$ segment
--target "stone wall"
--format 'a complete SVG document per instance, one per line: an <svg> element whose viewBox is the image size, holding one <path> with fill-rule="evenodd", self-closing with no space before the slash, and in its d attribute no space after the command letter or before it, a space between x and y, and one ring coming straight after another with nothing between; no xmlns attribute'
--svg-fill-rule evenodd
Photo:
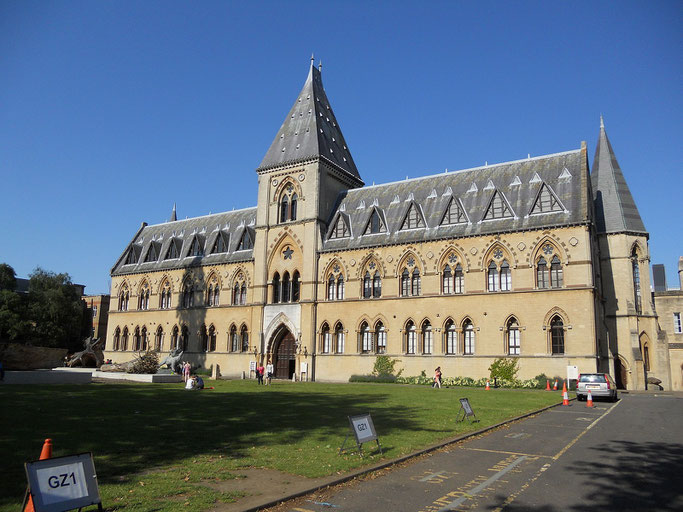
<svg viewBox="0 0 683 512"><path fill-rule="evenodd" d="M46 369L62 366L67 353L67 349L62 349L34 346L16 343L0 343L0 360L6 370L23 370Z"/></svg>

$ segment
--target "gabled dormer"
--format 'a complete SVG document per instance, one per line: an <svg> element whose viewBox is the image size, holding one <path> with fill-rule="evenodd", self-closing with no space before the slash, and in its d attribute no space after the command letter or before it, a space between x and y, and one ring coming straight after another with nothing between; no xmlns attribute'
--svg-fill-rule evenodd
<svg viewBox="0 0 683 512"><path fill-rule="evenodd" d="M483 221L494 220L509 218L514 218L515 216L514 211L513 211L503 193L498 190L495 190L489 202L484 215L482 219Z"/></svg>
<svg viewBox="0 0 683 512"><path fill-rule="evenodd" d="M383 233L387 232L386 221L383 212L377 207L372 207L367 221L363 233L365 235Z"/></svg>

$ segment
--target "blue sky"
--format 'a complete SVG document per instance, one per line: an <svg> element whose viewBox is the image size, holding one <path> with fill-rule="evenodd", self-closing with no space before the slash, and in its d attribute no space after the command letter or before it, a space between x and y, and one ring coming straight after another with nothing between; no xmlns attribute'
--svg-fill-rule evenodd
<svg viewBox="0 0 683 512"><path fill-rule="evenodd" d="M591 165L603 113L607 132L650 235L651 263L666 263L669 285L677 283L677 258L683 254L682 158L683 4L679 1L627 2L368 2L60 1L0 0L0 262L10 263L23 278L37 266L69 274L90 293L109 292L109 271L143 221L153 224L167 220L175 201L180 219L256 205L257 167L306 79L311 52L322 61L324 86L363 180L369 185L418 176L574 149L587 140Z"/></svg>

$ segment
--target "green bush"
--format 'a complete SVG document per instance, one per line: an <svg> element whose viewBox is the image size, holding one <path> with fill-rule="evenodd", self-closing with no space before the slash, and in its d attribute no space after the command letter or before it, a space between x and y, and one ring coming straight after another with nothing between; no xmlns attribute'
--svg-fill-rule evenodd
<svg viewBox="0 0 683 512"><path fill-rule="evenodd" d="M128 373L135 374L156 374L159 366L159 360L157 352L152 351L148 351L140 355L136 356L132 366L129 368Z"/></svg>
<svg viewBox="0 0 683 512"><path fill-rule="evenodd" d="M376 376L382 376L386 375L399 377L402 373L403 369L399 370L396 374L395 365L400 362L400 360L391 358L385 355L377 355L372 374Z"/></svg>
<svg viewBox="0 0 683 512"><path fill-rule="evenodd" d="M518 360L514 358L497 358L489 368L490 374L490 379L498 379L510 381L515 381L517 373L519 369L518 364Z"/></svg>
<svg viewBox="0 0 683 512"><path fill-rule="evenodd" d="M381 383L397 383L397 377L393 375L385 374L381 375L353 375L349 378L349 382L358 382Z"/></svg>

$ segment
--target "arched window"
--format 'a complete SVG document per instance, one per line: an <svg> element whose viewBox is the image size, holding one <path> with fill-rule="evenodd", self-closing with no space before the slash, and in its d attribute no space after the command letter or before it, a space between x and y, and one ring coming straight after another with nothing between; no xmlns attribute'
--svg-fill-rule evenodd
<svg viewBox="0 0 683 512"><path fill-rule="evenodd" d="M128 311L129 295L128 286L124 285L119 294L119 311Z"/></svg>
<svg viewBox="0 0 683 512"><path fill-rule="evenodd" d="M442 292L445 294L453 294L453 275L450 267L447 263L443 270L442 277Z"/></svg>
<svg viewBox="0 0 683 512"><path fill-rule="evenodd" d="M463 324L463 354L468 355L473 355L475 352L475 336L474 327L471 321L468 318Z"/></svg>
<svg viewBox="0 0 683 512"><path fill-rule="evenodd" d="M551 321L550 325L551 337L551 352L553 355L558 354L564 354L565 350L564 335L564 327L562 319L558 316L554 316Z"/></svg>
<svg viewBox="0 0 683 512"><path fill-rule="evenodd" d="M280 205L280 222L285 222L288 220L289 206L289 196L287 195L283 195Z"/></svg>
<svg viewBox="0 0 683 512"><path fill-rule="evenodd" d="M386 346L387 342L386 335L386 330L382 322L377 322L375 328L376 350L377 354L382 354L386 353Z"/></svg>
<svg viewBox="0 0 683 512"><path fill-rule="evenodd" d="M155 343L154 350L157 351L162 351L163 349L163 342L164 334L163 329L161 325L159 325L156 331L155 339Z"/></svg>
<svg viewBox="0 0 683 512"><path fill-rule="evenodd" d="M381 277L379 271L375 271L373 279L373 298L377 298L381 297Z"/></svg>
<svg viewBox="0 0 683 512"><path fill-rule="evenodd" d="M298 196L295 192L292 196L290 204L290 212L291 210L290 219L293 221L297 219Z"/></svg>
<svg viewBox="0 0 683 512"><path fill-rule="evenodd" d="M242 305L246 305L247 297L247 288L245 283L243 282L240 288L240 304Z"/></svg>
<svg viewBox="0 0 683 512"><path fill-rule="evenodd" d="M171 292L170 283L167 281L165 281L161 288L160 301L160 309L170 309L171 305Z"/></svg>
<svg viewBox="0 0 683 512"><path fill-rule="evenodd" d="M297 220L298 196L291 184L290 183L283 192L280 200L279 215L280 223Z"/></svg>
<svg viewBox="0 0 683 512"><path fill-rule="evenodd" d="M120 340L121 332L119 327L116 327L114 335L113 350L116 351L120 350Z"/></svg>
<svg viewBox="0 0 683 512"><path fill-rule="evenodd" d="M208 352L212 352L216 351L216 330L213 324L209 327L208 336Z"/></svg>
<svg viewBox="0 0 683 512"><path fill-rule="evenodd" d="M643 360L644 370L646 371L650 371L650 361L649 350L649 346L647 343L642 346L643 352Z"/></svg>
<svg viewBox="0 0 683 512"><path fill-rule="evenodd" d="M183 308L189 308L194 306L194 289L191 283L185 283L182 294L183 300Z"/></svg>
<svg viewBox="0 0 683 512"><path fill-rule="evenodd" d="M248 331L246 325L242 325L240 335L241 333L241 348L242 352L246 352L249 351L249 338Z"/></svg>
<svg viewBox="0 0 683 512"><path fill-rule="evenodd" d="M339 354L344 353L345 345L345 335L343 326L341 323L337 323L335 327L335 352Z"/></svg>
<svg viewBox="0 0 683 512"><path fill-rule="evenodd" d="M280 278L279 273L276 272L273 277L272 284L272 302L275 303L279 303L280 301Z"/></svg>
<svg viewBox="0 0 683 512"><path fill-rule="evenodd" d="M373 351L373 335L367 323L363 322L360 329L361 341L361 353L369 353Z"/></svg>
<svg viewBox="0 0 683 512"><path fill-rule="evenodd" d="M558 256L554 255L551 261L550 280L550 284L552 288L561 288L563 285L563 272L561 262Z"/></svg>
<svg viewBox="0 0 683 512"><path fill-rule="evenodd" d="M344 299L345 291L345 284L343 275L340 274L337 279L336 290L336 296L337 300L342 300Z"/></svg>
<svg viewBox="0 0 683 512"><path fill-rule="evenodd" d="M422 354L431 354L433 351L433 343L432 328L430 322L426 320L422 326Z"/></svg>
<svg viewBox="0 0 683 512"><path fill-rule="evenodd" d="M330 300L334 300L335 298L335 280L333 275L330 275L328 281L327 299Z"/></svg>
<svg viewBox="0 0 683 512"><path fill-rule="evenodd" d="M514 317L511 317L507 323L506 327L507 349L509 355L520 355L521 346L521 342L519 325L517 321Z"/></svg>
<svg viewBox="0 0 683 512"><path fill-rule="evenodd" d="M238 352L239 350L239 342L236 325L232 325L230 329L230 351L233 352Z"/></svg>
<svg viewBox="0 0 683 512"><path fill-rule="evenodd" d="M363 297L366 298L371 298L372 296L372 285L371 276L369 272L370 271L366 271L363 281Z"/></svg>
<svg viewBox="0 0 683 512"><path fill-rule="evenodd" d="M234 287L233 288L233 305L239 305L240 303L240 290L239 283L235 283Z"/></svg>
<svg viewBox="0 0 683 512"><path fill-rule="evenodd" d="M537 274L537 288L542 289L548 288L549 284L549 274L548 270L547 263L544 257L541 257L537 263L536 276Z"/></svg>
<svg viewBox="0 0 683 512"><path fill-rule="evenodd" d="M140 351L141 349L141 344L140 331L139 327L136 327L134 332L133 349L135 351Z"/></svg>
<svg viewBox="0 0 683 512"><path fill-rule="evenodd" d="M179 334L179 330L177 326L174 326L172 330L171 340L171 344L169 348L171 350L178 348L178 344L179 338L178 340Z"/></svg>
<svg viewBox="0 0 683 512"><path fill-rule="evenodd" d="M457 353L457 332L453 320L447 320L445 327L445 336L446 354L452 355Z"/></svg>
<svg viewBox="0 0 683 512"><path fill-rule="evenodd" d="M128 349L128 342L129 334L128 327L124 327L123 332L121 346L121 350L123 351L127 351Z"/></svg>
<svg viewBox="0 0 683 512"><path fill-rule="evenodd" d="M507 261L503 260L500 271L500 287L501 291L511 291L511 270L509 265Z"/></svg>
<svg viewBox="0 0 683 512"><path fill-rule="evenodd" d="M404 269L401 275L401 296L409 296L410 288L410 274L407 268Z"/></svg>
<svg viewBox="0 0 683 512"><path fill-rule="evenodd" d="M145 282L142 286L140 290L138 302L138 310L149 310L149 297L150 293L149 289L149 285Z"/></svg>
<svg viewBox="0 0 683 512"><path fill-rule="evenodd" d="M291 298L291 287L290 276L288 272L284 272L282 280L282 302L290 302Z"/></svg>
<svg viewBox="0 0 683 512"><path fill-rule="evenodd" d="M496 264L492 260L488 266L488 291L491 292L499 291L499 287L498 270Z"/></svg>
<svg viewBox="0 0 683 512"><path fill-rule="evenodd" d="M329 353L331 349L331 337L329 325L326 323L324 323L321 330L321 334L320 349L321 353Z"/></svg>
<svg viewBox="0 0 683 512"><path fill-rule="evenodd" d="M419 269L415 268L412 274L411 293L413 296L417 296L421 295L421 279Z"/></svg>
<svg viewBox="0 0 683 512"><path fill-rule="evenodd" d="M640 273L639 266L638 255L635 248L634 248L631 255L632 275L633 279L634 299L636 311L640 315L642 309L641 298L641 290Z"/></svg>
<svg viewBox="0 0 683 512"><path fill-rule="evenodd" d="M200 332L201 348L202 352L207 352L208 350L208 337L207 330L205 325L202 325Z"/></svg>
<svg viewBox="0 0 683 512"><path fill-rule="evenodd" d="M183 325L181 331L180 346L179 348L184 351L187 351L189 346L189 330L187 326L188 325Z"/></svg>
<svg viewBox="0 0 683 512"><path fill-rule="evenodd" d="M294 271L292 279L292 302L299 302L300 298L300 275L298 271Z"/></svg>
<svg viewBox="0 0 683 512"><path fill-rule="evenodd" d="M148 349L148 341L147 328L143 325L141 332L141 350L143 351L147 351Z"/></svg>
<svg viewBox="0 0 683 512"><path fill-rule="evenodd" d="M455 269L454 284L454 293L459 294L464 293L464 276L461 264L457 264Z"/></svg>
<svg viewBox="0 0 683 512"><path fill-rule="evenodd" d="M406 325L405 332L405 350L407 354L415 354L417 342L416 341L416 327L412 321L408 321Z"/></svg>

